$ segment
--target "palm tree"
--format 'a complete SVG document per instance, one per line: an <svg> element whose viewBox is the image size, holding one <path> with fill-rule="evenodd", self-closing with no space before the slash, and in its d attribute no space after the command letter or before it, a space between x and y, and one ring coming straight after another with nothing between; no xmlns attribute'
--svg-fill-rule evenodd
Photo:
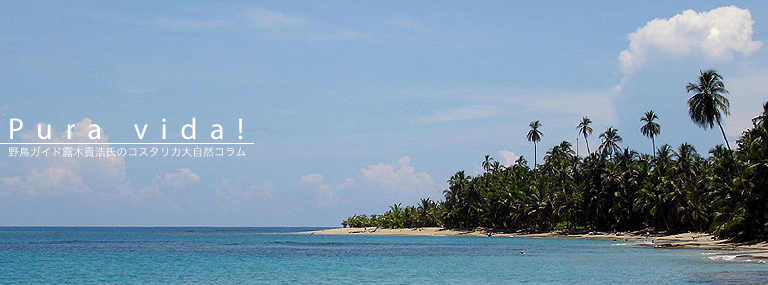
<svg viewBox="0 0 768 285"><path fill-rule="evenodd" d="M436 226L436 217L435 213L436 203L429 198L422 198L420 201L420 205L417 206L417 210L419 214L420 226Z"/></svg>
<svg viewBox="0 0 768 285"><path fill-rule="evenodd" d="M618 145L618 142L621 142L623 139L618 134L618 130L610 126L605 132L600 135L603 140L599 148L603 154L608 155L612 155L622 150Z"/></svg>
<svg viewBox="0 0 768 285"><path fill-rule="evenodd" d="M487 172L492 168L493 160L494 159L489 156L491 155L485 155L485 158L482 164L483 169Z"/></svg>
<svg viewBox="0 0 768 285"><path fill-rule="evenodd" d="M658 117L653 110L649 110L651 111L646 112L644 117L640 118L642 122L646 122L641 128L642 134L648 137L652 140L653 152L654 158L656 155L655 138L660 132L660 125L653 120L658 119Z"/></svg>
<svg viewBox="0 0 768 285"><path fill-rule="evenodd" d="M578 130L579 128L579 133L583 135L585 139L588 155L590 152L589 145L588 143L587 136L591 134L594 130L589 126L592 122L587 116L583 117L581 121L577 127Z"/></svg>
<svg viewBox="0 0 768 285"><path fill-rule="evenodd" d="M688 100L689 114L695 124L705 129L709 128L713 128L716 122L719 127L727 146L730 151L731 149L721 123L722 115L730 115L729 106L729 100L722 94L728 94L729 90L726 90L722 81L722 76L713 70L708 70L700 73L698 84L690 83L686 86L687 93L693 91L696 93Z"/></svg>
<svg viewBox="0 0 768 285"><path fill-rule="evenodd" d="M537 162L537 144L541 139L542 135L543 136L542 132L537 129L541 127L541 123L537 120L530 123L531 130L527 133L527 137L528 141L533 142L534 146L534 168L536 168Z"/></svg>
<svg viewBox="0 0 768 285"><path fill-rule="evenodd" d="M443 218L444 222L444 226L451 228L460 228L464 226L464 221L467 217L466 210L466 205L467 203L465 199L464 194L469 186L472 177L466 175L464 171L458 171L448 181L448 188L443 191L445 199L444 206L445 213Z"/></svg>

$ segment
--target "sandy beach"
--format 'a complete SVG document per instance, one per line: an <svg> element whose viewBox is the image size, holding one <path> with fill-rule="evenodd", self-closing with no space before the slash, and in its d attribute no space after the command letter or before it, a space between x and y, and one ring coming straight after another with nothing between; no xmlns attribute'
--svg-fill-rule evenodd
<svg viewBox="0 0 768 285"><path fill-rule="evenodd" d="M669 235L650 233L638 233L618 232L614 233L600 232L591 232L583 234L565 234L555 231L543 233L502 233L489 231L484 229L466 230L455 230L436 227L392 229L373 227L365 228L336 228L307 232L309 234L338 235L389 235L412 236L441 236L474 237L503 237L564 238L580 238L610 240L624 242L630 244L664 249L677 248L689 248L714 251L709 258L715 260L730 260L751 262L768 263L768 242L745 244L734 243L727 240L717 239L712 234L692 232Z"/></svg>

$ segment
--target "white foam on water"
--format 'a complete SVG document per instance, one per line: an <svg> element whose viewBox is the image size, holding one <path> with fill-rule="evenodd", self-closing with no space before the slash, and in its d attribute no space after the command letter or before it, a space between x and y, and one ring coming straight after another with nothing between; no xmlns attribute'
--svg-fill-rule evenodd
<svg viewBox="0 0 768 285"><path fill-rule="evenodd" d="M726 261L733 261L739 256L737 255L716 255L712 256L706 257L711 260Z"/></svg>

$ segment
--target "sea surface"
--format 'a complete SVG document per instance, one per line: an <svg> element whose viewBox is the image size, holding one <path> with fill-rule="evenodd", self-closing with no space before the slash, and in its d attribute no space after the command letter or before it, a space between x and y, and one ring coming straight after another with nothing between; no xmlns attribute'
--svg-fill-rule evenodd
<svg viewBox="0 0 768 285"><path fill-rule="evenodd" d="M269 283L296 284L378 283L389 284L645 284L731 284L768 283L768 264L712 260L712 251L676 249L656 249L611 241L555 238L518 238L373 236L369 235L336 236L300 233L319 228L229 228L163 227L140 228L132 227L1 227L0 232L0 284L252 284Z"/></svg>

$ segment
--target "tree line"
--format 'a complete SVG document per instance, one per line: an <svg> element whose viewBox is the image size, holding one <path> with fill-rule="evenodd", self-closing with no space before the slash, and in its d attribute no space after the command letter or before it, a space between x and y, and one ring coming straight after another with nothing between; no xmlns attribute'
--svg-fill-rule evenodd
<svg viewBox="0 0 768 285"><path fill-rule="evenodd" d="M752 127L744 131L737 141L738 149L732 150L721 124L723 116L729 115L728 91L717 71L701 71L697 82L687 84L686 91L694 93L687 102L690 116L695 124L706 129L718 125L726 145L716 145L705 158L689 143L675 147L665 144L656 148L655 139L661 132L658 116L650 109L642 118L640 131L652 141L654 154L643 154L620 146L622 139L617 129L610 127L598 136L601 142L595 152L590 151L588 138L593 132L590 118L584 117L576 128L585 139L588 155L584 157L577 156L570 143L566 141L552 147L545 153L542 164L537 163L537 145L543 135L540 121L531 122L526 138L534 144L534 163L532 169L522 156L512 165L506 167L486 154L482 165L484 172L473 177L460 170L450 177L443 201L422 199L418 205L403 207L397 203L380 215L353 215L341 223L346 227L370 227L401 228L435 226L462 229L481 227L502 231L524 231L537 232L558 229L572 231L596 230L601 231L619 230L626 231L644 230L673 232L688 231L708 231L719 237L740 241L768 239L768 101L763 106L762 114L752 120Z"/></svg>

